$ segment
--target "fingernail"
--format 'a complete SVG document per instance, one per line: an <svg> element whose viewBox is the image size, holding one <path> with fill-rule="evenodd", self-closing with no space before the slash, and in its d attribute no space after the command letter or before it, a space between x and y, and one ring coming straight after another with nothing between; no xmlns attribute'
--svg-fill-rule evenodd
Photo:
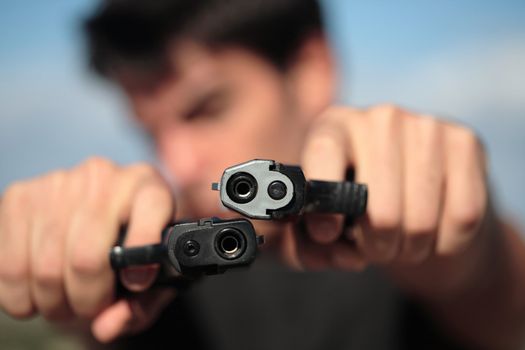
<svg viewBox="0 0 525 350"><path fill-rule="evenodd" d="M351 242L355 242L356 238L356 233L354 228L348 228L344 231L344 235L347 240Z"/></svg>
<svg viewBox="0 0 525 350"><path fill-rule="evenodd" d="M331 218L316 218L310 221L309 228L312 238L320 243L330 243L334 241L339 234L337 221Z"/></svg>
<svg viewBox="0 0 525 350"><path fill-rule="evenodd" d="M141 291L148 288L153 282L156 276L156 273L158 269L157 267L138 267L136 268L132 268L126 269L121 272L121 279L123 283L129 290L134 291Z"/></svg>
<svg viewBox="0 0 525 350"><path fill-rule="evenodd" d="M364 270L367 264L363 258L339 251L335 249L333 257L333 263L338 267L347 270L358 272Z"/></svg>

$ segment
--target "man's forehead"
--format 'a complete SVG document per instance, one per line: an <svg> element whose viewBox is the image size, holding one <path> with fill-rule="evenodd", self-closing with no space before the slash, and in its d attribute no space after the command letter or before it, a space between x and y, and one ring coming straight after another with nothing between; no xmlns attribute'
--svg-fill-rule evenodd
<svg viewBox="0 0 525 350"><path fill-rule="evenodd" d="M233 46L215 47L211 48L191 41L174 44L169 49L169 59L174 76L177 80L186 81L205 79L227 77L237 71L244 71L253 69L254 64L264 62L266 66L268 64L255 54L241 47Z"/></svg>
<svg viewBox="0 0 525 350"><path fill-rule="evenodd" d="M183 75L189 72L208 69L215 64L217 64L218 57L209 48L194 42L188 41L173 43L168 49L168 58L173 71L176 75Z"/></svg>
<svg viewBox="0 0 525 350"><path fill-rule="evenodd" d="M145 93L150 94L154 91L170 89L179 92L183 95L200 90L209 90L211 87L223 84L232 77L248 73L253 70L254 66L263 64L268 65L263 59L252 53L242 48L233 46L232 47L210 48L192 41L185 41L172 44L167 51L167 69L164 70L158 79L154 81L154 90L150 85Z"/></svg>
<svg viewBox="0 0 525 350"><path fill-rule="evenodd" d="M170 89L171 90L177 89L192 90L209 80L212 76L216 79L220 77L218 57L212 53L209 49L195 43L184 42L168 47L163 65L144 71L132 67L128 69L122 69L117 72L115 79L124 89L127 93L134 96L143 95L150 95Z"/></svg>

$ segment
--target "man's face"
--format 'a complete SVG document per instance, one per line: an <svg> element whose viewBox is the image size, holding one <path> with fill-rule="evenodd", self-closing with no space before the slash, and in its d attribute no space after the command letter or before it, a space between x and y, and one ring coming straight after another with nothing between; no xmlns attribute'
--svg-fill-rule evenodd
<svg viewBox="0 0 525 350"><path fill-rule="evenodd" d="M262 59L244 50L231 48L218 51L209 51L198 45L186 44L173 51L172 60L176 73L168 77L157 87L150 91L126 89L133 108L140 121L153 137L158 156L174 180L178 193L178 217L193 218L211 216L228 216L220 203L218 193L210 190L211 183L218 181L226 167L252 159L274 159L280 162L295 164L299 162L301 146L311 120L313 112L302 106L295 90L288 75L279 71Z"/></svg>

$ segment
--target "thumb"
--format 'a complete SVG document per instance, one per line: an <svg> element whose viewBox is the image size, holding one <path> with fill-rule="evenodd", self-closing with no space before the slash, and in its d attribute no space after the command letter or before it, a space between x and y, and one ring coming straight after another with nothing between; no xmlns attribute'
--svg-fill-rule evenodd
<svg viewBox="0 0 525 350"><path fill-rule="evenodd" d="M132 299L121 299L100 313L92 322L91 329L94 336L97 340L103 343L108 343L114 340L123 334L140 332L148 328L160 315L163 309L172 301L175 296L175 290L171 289L165 289L161 290L157 290L142 294Z"/></svg>
<svg viewBox="0 0 525 350"><path fill-rule="evenodd" d="M173 219L174 206L170 190L161 179L154 178L141 185L134 196L129 223L129 227L125 243L125 247L130 247L150 244L154 244L160 242L162 229ZM147 266L134 267L122 270L120 276L122 284L129 290L135 292L140 292L149 288L155 280L158 270L158 266L153 265Z"/></svg>
<svg viewBox="0 0 525 350"><path fill-rule="evenodd" d="M303 150L301 166L307 179L311 180L334 181L344 181L346 169L349 164L349 152L345 136L339 123L328 121L331 119L325 119L326 121L315 126L310 132L308 136ZM320 244L327 245L334 243L342 232L344 219L342 215L326 214L313 214L305 215L305 220L308 234L313 242Z"/></svg>

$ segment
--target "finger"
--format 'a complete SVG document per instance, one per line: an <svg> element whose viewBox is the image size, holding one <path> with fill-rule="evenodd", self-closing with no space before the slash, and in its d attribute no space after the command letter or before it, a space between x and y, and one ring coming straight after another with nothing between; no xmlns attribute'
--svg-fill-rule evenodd
<svg viewBox="0 0 525 350"><path fill-rule="evenodd" d="M64 266L65 238L68 230L72 208L76 198L73 191L80 188L73 177L73 182L66 182L66 172L57 172L44 179L43 190L45 190L37 206L31 242L31 289L32 297L40 313L48 320L65 320L73 315L67 301L63 282Z"/></svg>
<svg viewBox="0 0 525 350"><path fill-rule="evenodd" d="M144 330L156 320L164 308L172 301L175 296L175 290L159 290L149 292L132 300L123 299L110 306L94 319L92 326L92 332L96 339L103 343L107 343L126 333L132 333Z"/></svg>
<svg viewBox="0 0 525 350"><path fill-rule="evenodd" d="M0 237L2 244L0 244L0 306L10 315L17 318L25 318L33 315L35 311L31 298L29 279L30 275L29 258L29 246L28 241L30 237L30 232L32 224L28 218L32 208L30 199L24 187L20 184L16 184L8 189L0 203Z"/></svg>
<svg viewBox="0 0 525 350"><path fill-rule="evenodd" d="M303 267L299 258L297 239L298 235L294 231L294 224L289 223L284 225L282 233L279 236L280 240L279 245L280 251L280 255L282 260L285 264L293 269L298 270L304 270L304 265Z"/></svg>
<svg viewBox="0 0 525 350"><path fill-rule="evenodd" d="M168 186L159 178L155 177L142 185L134 198L125 245L130 247L157 243L160 242L162 231L173 218L175 209L172 197ZM155 267L147 267L131 268L123 270L120 275L122 282L129 290L136 291L142 291L150 287L155 279L158 269Z"/></svg>
<svg viewBox="0 0 525 350"><path fill-rule="evenodd" d="M66 243L65 289L71 307L76 315L88 318L95 316L98 312L111 303L113 298L114 282L114 277L109 264L108 253L110 248L116 240L120 224L119 210L129 201L134 190L136 180L129 178L120 178L115 182L117 170L113 164L105 160L94 158L75 170L76 174L81 178L84 194L72 218Z"/></svg>
<svg viewBox="0 0 525 350"><path fill-rule="evenodd" d="M438 121L431 117L421 117L412 119L404 125L404 182L403 241L400 256L401 260L407 262L420 262L429 257L433 250L435 237L439 223L443 185L442 127Z"/></svg>
<svg viewBox="0 0 525 350"><path fill-rule="evenodd" d="M339 182L345 180L345 173L348 166L348 149L344 133L336 121L325 121L319 125L316 125L311 132L305 144L302 156L302 168L307 178L314 180L335 181ZM328 244L334 242L338 237L342 230L344 218L340 215L328 214L310 214L305 217L307 231L311 239L317 243Z"/></svg>
<svg viewBox="0 0 525 350"><path fill-rule="evenodd" d="M357 226L350 228L346 229L345 234L349 240L347 241L340 241L336 242L332 248L332 254L331 256L332 264L338 268L345 270L356 271L362 271L367 265L366 260L361 252L356 248L354 244L350 242L354 235L354 231L362 229L358 226Z"/></svg>
<svg viewBox="0 0 525 350"><path fill-rule="evenodd" d="M478 229L485 214L487 205L487 192L483 154L480 143L474 134L468 129L456 126L447 125L446 140L446 189L443 212L437 244L437 250L438 254L446 255L456 253L464 249L473 238Z"/></svg>
<svg viewBox="0 0 525 350"><path fill-rule="evenodd" d="M113 297L114 277L110 268L108 256L110 245L105 245L98 239L102 236L110 236L116 238L115 232L119 229L119 223L116 219L111 217L101 208L88 213L86 209L80 214L75 215L70 228L71 232L69 235L71 243L68 242L70 247L67 254L68 263L65 270L65 286L69 302L75 313L80 316L90 318L96 315L99 311L110 303Z"/></svg>
<svg viewBox="0 0 525 350"><path fill-rule="evenodd" d="M356 181L369 184L368 208L366 216L357 220L356 224L361 225L362 229L355 232L355 238L366 259L372 262L382 263L391 261L397 256L399 248L403 205L402 201L403 191L403 164L401 142L402 135L401 124L403 116L403 112L392 107L378 107L367 114L368 132L367 139L360 139L363 144L355 144L356 156L360 161L356 168ZM357 152L366 154L357 155Z"/></svg>
<svg viewBox="0 0 525 350"><path fill-rule="evenodd" d="M66 291L71 306L76 314L86 317L93 317L112 301L114 288L114 274L109 265L108 252L115 243L120 227L129 218L134 196L137 190L143 182L155 175L154 171L150 166L142 165L130 167L125 170L119 170L111 163L102 159L94 158L78 168L78 172L83 175L85 191L84 200L73 217L66 245Z"/></svg>
<svg viewBox="0 0 525 350"><path fill-rule="evenodd" d="M132 322L133 315L129 301L126 299L121 299L107 308L96 317L91 326L92 332L95 338L102 343L107 343L112 341L124 332L128 324Z"/></svg>
<svg viewBox="0 0 525 350"><path fill-rule="evenodd" d="M301 263L301 266L306 269L312 271L322 271L332 267L331 263L332 257L332 248L333 244L329 245L320 245L310 240L305 239L298 236L297 240L298 248L298 257Z"/></svg>

